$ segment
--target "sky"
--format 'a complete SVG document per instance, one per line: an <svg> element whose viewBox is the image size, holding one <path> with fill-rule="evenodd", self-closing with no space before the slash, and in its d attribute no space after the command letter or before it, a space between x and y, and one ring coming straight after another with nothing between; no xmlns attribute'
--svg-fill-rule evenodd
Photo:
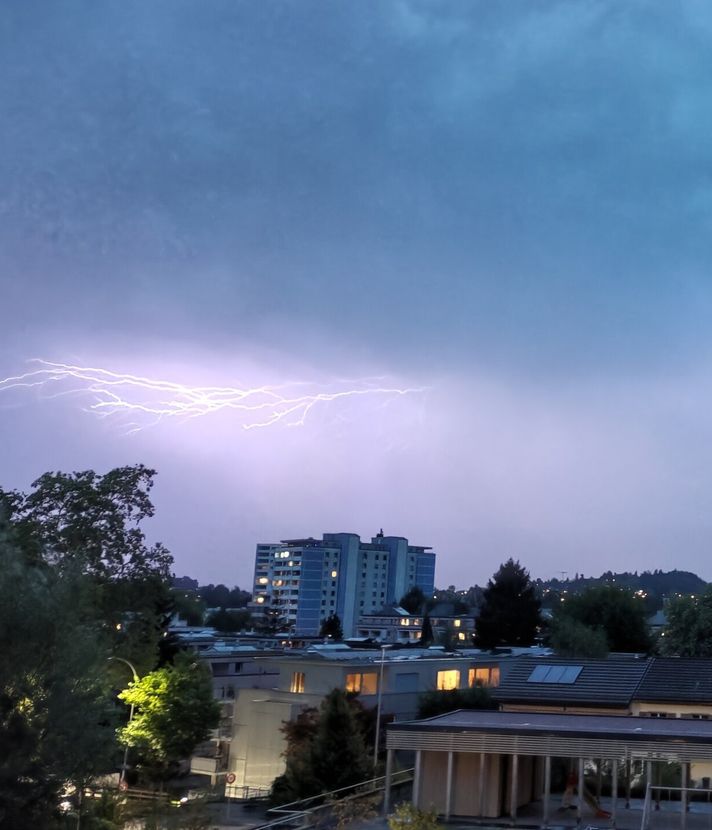
<svg viewBox="0 0 712 830"><path fill-rule="evenodd" d="M98 470L142 462L158 470L148 536L170 547L178 575L250 587L256 543L342 531L403 536L437 551L436 585L482 585L510 555L540 578L611 570L688 569L712 580L712 383L712 6L693 0L538 0L332 0L26 0L0 7L0 380L47 368L36 359L173 383L168 392L152 383L108 385L53 370L36 387L0 383L0 487L26 489L44 470Z"/></svg>

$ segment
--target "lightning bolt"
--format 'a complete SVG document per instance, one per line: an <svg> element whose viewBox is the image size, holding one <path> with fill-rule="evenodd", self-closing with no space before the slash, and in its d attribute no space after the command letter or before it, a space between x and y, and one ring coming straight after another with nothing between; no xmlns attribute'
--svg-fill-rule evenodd
<svg viewBox="0 0 712 830"><path fill-rule="evenodd" d="M316 406L329 404L341 399L368 396L385 401L401 396L422 392L425 388L400 388L377 385L383 378L371 378L348 384L343 381L321 390L311 383L296 382L289 384L239 388L232 386L195 386L99 368L36 359L29 361L38 368L0 380L0 395L15 390L38 390L46 398L74 396L88 400L85 410L106 418L119 418L125 423L129 434L173 417L182 420L208 416L225 410L235 412L239 417L241 427L246 430L268 427L280 423L287 426L302 426L308 416ZM127 417L137 419L126 424Z"/></svg>

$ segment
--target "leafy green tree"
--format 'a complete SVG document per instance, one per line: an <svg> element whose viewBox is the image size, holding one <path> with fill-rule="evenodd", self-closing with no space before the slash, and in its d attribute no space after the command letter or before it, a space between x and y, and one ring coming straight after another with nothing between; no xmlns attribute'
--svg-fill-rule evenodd
<svg viewBox="0 0 712 830"><path fill-rule="evenodd" d="M369 777L369 760L364 739L360 729L353 709L346 694L338 689L334 689L326 697L320 706L320 715L315 736L311 748L311 763L314 774L326 791L335 790L363 780Z"/></svg>
<svg viewBox="0 0 712 830"><path fill-rule="evenodd" d="M411 614L418 614L425 609L426 602L426 598L422 589L418 586L412 586L400 599L398 605Z"/></svg>
<svg viewBox="0 0 712 830"><path fill-rule="evenodd" d="M613 585L602 585L589 588L581 594L566 597L556 612L556 619L566 617L604 635L610 652L649 652L652 647L652 642L648 629L645 604L629 590L621 589Z"/></svg>
<svg viewBox="0 0 712 830"><path fill-rule="evenodd" d="M228 633L232 633L244 630L250 628L252 621L251 615L247 609L229 610L221 608L208 616L206 620L206 624L221 632Z"/></svg>
<svg viewBox="0 0 712 830"><path fill-rule="evenodd" d="M287 744L285 773L274 781L271 799L274 803L286 803L342 788L366 779L370 773L370 757L352 697L342 690L334 689L323 700L317 714L314 709L306 711L290 725L284 725Z"/></svg>
<svg viewBox="0 0 712 830"><path fill-rule="evenodd" d="M194 655L183 652L177 656L172 666L165 666L144 676L137 683L133 683L119 695L124 702L135 707L134 719L119 731L119 739L125 745L136 748L143 758L143 765L150 776L160 780L169 777L176 769L179 761L189 757L196 746L207 739L211 730L218 726L220 715L219 704L214 700L210 673L205 665L196 661Z"/></svg>
<svg viewBox="0 0 712 830"><path fill-rule="evenodd" d="M540 604L528 573L519 563L510 558L506 563L502 564L489 582L483 594L483 602L476 623L475 643L478 647L488 649L503 645L516 646L529 646L534 642L541 623L540 612Z"/></svg>
<svg viewBox="0 0 712 830"><path fill-rule="evenodd" d="M273 636L286 631L290 628L289 624L278 605L265 607L261 616L255 620L255 627L258 632L269 636Z"/></svg>
<svg viewBox="0 0 712 830"><path fill-rule="evenodd" d="M427 692L420 696L418 703L418 718L428 718L460 709L493 709L497 708L487 688L480 686L475 686L467 689L435 690Z"/></svg>
<svg viewBox="0 0 712 830"><path fill-rule="evenodd" d="M173 603L173 612L186 622L190 626L198 626L202 625L204 620L206 607L204 602L200 595L195 592L172 589L170 593L170 597Z"/></svg>
<svg viewBox="0 0 712 830"><path fill-rule="evenodd" d="M343 641L343 633L341 621L338 615L332 612L331 614L322 621L319 633L319 637L328 638L338 642Z"/></svg>
<svg viewBox="0 0 712 830"><path fill-rule="evenodd" d="M61 567L80 562L83 573L107 580L142 579L156 576L168 580L173 559L160 543L148 547L139 523L155 514L149 497L155 471L139 464L114 469L103 475L90 471L71 473L46 473L34 482L30 495L14 491L0 491L0 496L10 508L10 518L26 548L33 551L38 560Z"/></svg>
<svg viewBox="0 0 712 830"><path fill-rule="evenodd" d="M252 597L250 593L241 589L237 585L230 590L223 584L213 585L212 583L198 588L198 593L203 599L207 607L214 608L222 607L232 609L246 607L250 601Z"/></svg>
<svg viewBox="0 0 712 830"><path fill-rule="evenodd" d="M84 607L89 601L86 581L70 567L60 572L28 555L0 507L0 699L0 825L8 830L50 827L61 790L68 781L81 789L93 776L113 770L117 746L105 662L110 648L103 630L88 622Z"/></svg>
<svg viewBox="0 0 712 830"><path fill-rule="evenodd" d="M608 652L608 642L604 631L590 627L564 614L559 614L552 621L550 629L550 645L558 656L569 658L604 658Z"/></svg>
<svg viewBox="0 0 712 830"><path fill-rule="evenodd" d="M660 641L660 647L663 654L670 656L705 658L712 657L712 585L709 585L700 596L684 596L671 600L666 609L667 623Z"/></svg>
<svg viewBox="0 0 712 830"><path fill-rule="evenodd" d="M6 517L25 556L32 561L54 569L60 574L66 571L82 575L91 587L92 601L83 610L113 638L112 650L135 663L141 673L155 666L172 608L168 579L172 557L161 544L148 546L140 524L155 513L149 496L155 472L141 465L115 468L103 475L90 471L71 473L46 473L34 482L30 493L0 490L0 505L4 506Z"/></svg>

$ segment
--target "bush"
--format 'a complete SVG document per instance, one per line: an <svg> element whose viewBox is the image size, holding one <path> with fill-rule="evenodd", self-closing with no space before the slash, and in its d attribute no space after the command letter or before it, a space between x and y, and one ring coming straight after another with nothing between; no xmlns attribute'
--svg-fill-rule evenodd
<svg viewBox="0 0 712 830"><path fill-rule="evenodd" d="M403 802L397 806L393 814L388 817L388 823L390 830L440 830L441 826L438 821L436 812L433 810L425 811L414 807L411 803Z"/></svg>

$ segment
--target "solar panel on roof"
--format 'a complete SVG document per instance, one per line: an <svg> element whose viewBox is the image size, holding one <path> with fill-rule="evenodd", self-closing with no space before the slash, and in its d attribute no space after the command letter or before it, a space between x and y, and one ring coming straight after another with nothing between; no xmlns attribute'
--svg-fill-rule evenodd
<svg viewBox="0 0 712 830"><path fill-rule="evenodd" d="M570 684L575 682L582 670L582 666L569 666L565 668L562 678L559 682L564 683Z"/></svg>
<svg viewBox="0 0 712 830"><path fill-rule="evenodd" d="M539 683L564 684L572 684L575 682L582 670L582 666L539 665L533 669L526 682Z"/></svg>
<svg viewBox="0 0 712 830"><path fill-rule="evenodd" d="M535 667L528 678L528 682L544 682L544 678L548 672L550 667L545 665L540 665Z"/></svg>

